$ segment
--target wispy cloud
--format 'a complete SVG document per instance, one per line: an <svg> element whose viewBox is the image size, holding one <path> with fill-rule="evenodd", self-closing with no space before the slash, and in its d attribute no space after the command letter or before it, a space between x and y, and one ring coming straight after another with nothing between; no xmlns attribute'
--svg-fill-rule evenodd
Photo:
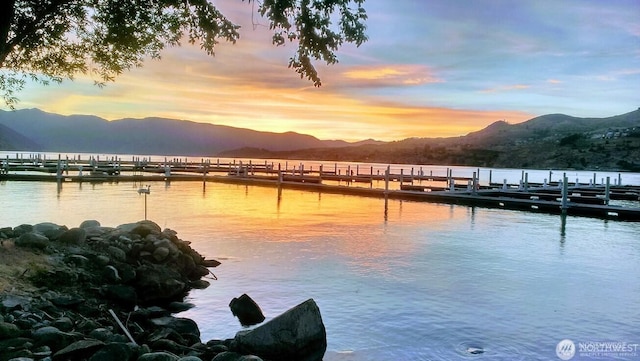
<svg viewBox="0 0 640 361"><path fill-rule="evenodd" d="M429 67L422 65L406 65L385 64L381 65L375 65L357 66L349 67L340 73L343 82L341 87L382 87L405 86L414 86L432 83L442 82L442 80L436 77L433 72Z"/></svg>
<svg viewBox="0 0 640 361"><path fill-rule="evenodd" d="M531 87L530 85L522 84L515 84L513 85L507 85L490 88L484 89L479 92L484 93L491 93L504 92L517 91L527 89Z"/></svg>

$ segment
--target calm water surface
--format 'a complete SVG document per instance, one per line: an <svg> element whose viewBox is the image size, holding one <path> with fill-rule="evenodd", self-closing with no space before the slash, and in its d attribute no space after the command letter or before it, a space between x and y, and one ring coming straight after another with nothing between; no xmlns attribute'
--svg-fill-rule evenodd
<svg viewBox="0 0 640 361"><path fill-rule="evenodd" d="M175 183L151 183L151 195L147 197L149 219L177 231L180 238L190 241L201 254L224 262L214 272L218 278L208 289L191 292L189 299L198 306L181 315L195 319L201 328L203 340L232 337L242 328L227 307L231 298L247 293L259 303L268 319L311 297L319 304L327 331L328 348L325 360L558 360L554 347L565 337L577 342L608 341L640 343L640 224L539 214L435 204L393 201L379 199L283 190L279 199L276 188L193 182ZM51 221L72 227L87 219L96 219L108 227L144 218L144 196L137 195L138 183L73 184L0 182L0 227ZM465 351L470 347L484 348L485 354L471 355Z"/></svg>

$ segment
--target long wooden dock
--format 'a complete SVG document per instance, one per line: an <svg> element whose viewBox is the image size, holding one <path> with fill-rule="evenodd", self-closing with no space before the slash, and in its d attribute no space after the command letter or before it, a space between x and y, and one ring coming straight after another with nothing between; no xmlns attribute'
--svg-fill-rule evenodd
<svg viewBox="0 0 640 361"><path fill-rule="evenodd" d="M186 181L215 182L266 186L371 197L452 204L555 214L563 214L630 221L640 221L640 186L604 185L569 185L567 181L553 184L514 185L500 184L480 185L476 177L453 177L449 170L446 175L436 175L417 172L393 174L388 166L384 172L374 171L372 166L365 174L357 168L344 171L306 168L301 163L292 169L271 164L222 163L205 160L194 162L167 160L163 162L134 158L129 161L110 159L30 159L8 158L0 160L0 182L14 181L63 182L163 182ZM609 204L612 200L626 202L625 206Z"/></svg>

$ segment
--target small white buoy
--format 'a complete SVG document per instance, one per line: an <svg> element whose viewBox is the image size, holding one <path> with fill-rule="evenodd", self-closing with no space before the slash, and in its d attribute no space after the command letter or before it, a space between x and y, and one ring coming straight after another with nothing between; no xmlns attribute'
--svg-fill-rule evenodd
<svg viewBox="0 0 640 361"><path fill-rule="evenodd" d="M481 354L485 352L484 349L480 348L472 347L468 347L467 350L468 353L471 354L476 355Z"/></svg>

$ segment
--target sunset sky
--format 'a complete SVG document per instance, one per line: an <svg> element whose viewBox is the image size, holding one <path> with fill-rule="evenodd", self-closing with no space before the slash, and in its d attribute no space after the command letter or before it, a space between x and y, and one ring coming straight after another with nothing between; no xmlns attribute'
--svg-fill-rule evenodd
<svg viewBox="0 0 640 361"><path fill-rule="evenodd" d="M196 47L186 45L165 50L161 61L147 61L143 68L130 70L105 88L94 87L91 77L78 77L75 81L46 87L31 84L21 93L18 108L37 108L61 114L93 114L110 120L128 117L139 118L153 116L181 119L275 132L293 131L313 135L321 139L341 139L353 141L371 138L390 141L413 137L434 137L463 135L501 119L516 123L547 113L562 113L583 117L605 117L633 111L640 106L640 0L546 0L526 1L504 0L366 0L369 41L359 48L348 44L338 52L339 64L317 66L323 85L318 89L286 67L295 48L292 43L279 48L272 45L266 21L254 14L255 30L252 24L252 5L239 0L215 0L215 4L233 21L242 26L240 39L235 45L220 43L213 59Z"/></svg>

